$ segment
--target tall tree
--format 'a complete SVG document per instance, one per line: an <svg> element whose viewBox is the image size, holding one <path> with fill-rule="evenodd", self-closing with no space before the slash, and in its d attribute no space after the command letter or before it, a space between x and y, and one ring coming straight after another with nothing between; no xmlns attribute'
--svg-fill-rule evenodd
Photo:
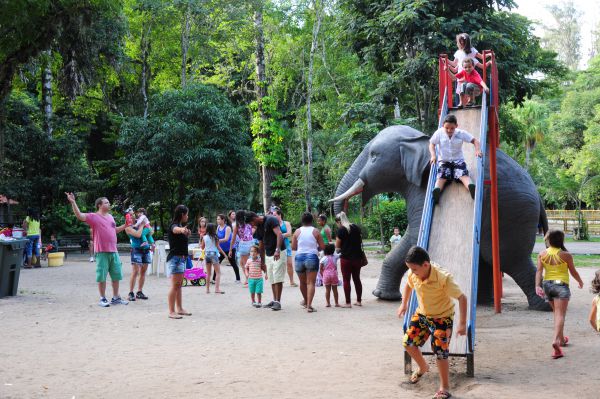
<svg viewBox="0 0 600 399"><path fill-rule="evenodd" d="M569 1L560 5L552 5L547 7L554 20L554 26L544 26L543 44L548 48L556 52L558 59L564 63L569 68L573 70L578 69L581 58L581 37L580 26L582 14L574 5L572 1Z"/></svg>
<svg viewBox="0 0 600 399"><path fill-rule="evenodd" d="M53 112L52 99L52 88L53 78L51 64L52 58L52 54L51 50L46 50L42 58L42 71L41 75L42 87L42 106L44 114L44 130L49 137L52 137L53 128L52 127L52 116Z"/></svg>
<svg viewBox="0 0 600 399"><path fill-rule="evenodd" d="M520 124L524 135L523 140L526 151L525 164L525 170L529 169L531 162L531 154L538 142L542 140L549 126L548 120L549 114L549 109L545 104L529 99L523 102L522 106L515 109L513 111L515 118Z"/></svg>

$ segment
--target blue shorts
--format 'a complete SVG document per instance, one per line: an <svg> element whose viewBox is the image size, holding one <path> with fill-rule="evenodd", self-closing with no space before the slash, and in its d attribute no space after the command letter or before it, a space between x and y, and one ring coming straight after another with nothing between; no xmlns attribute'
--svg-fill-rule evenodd
<svg viewBox="0 0 600 399"><path fill-rule="evenodd" d="M263 280L261 277L260 279L256 278L251 278L249 279L248 280L248 284L249 290L251 294L262 294L263 292Z"/></svg>
<svg viewBox="0 0 600 399"><path fill-rule="evenodd" d="M219 264L219 257L217 252L211 251L209 251L205 253L205 263L218 264Z"/></svg>
<svg viewBox="0 0 600 399"><path fill-rule="evenodd" d="M239 256L248 256L250 252L251 247L254 245L254 241L239 241L237 250L236 255Z"/></svg>
<svg viewBox="0 0 600 399"><path fill-rule="evenodd" d="M185 270L186 266L187 257L179 256L174 256L168 261L167 265L168 271L170 275L175 274L183 274Z"/></svg>
<svg viewBox="0 0 600 399"><path fill-rule="evenodd" d="M35 254L36 258L40 255L38 246L39 236L40 235L33 235L31 236L26 236L26 239L30 240L29 241L28 246L27 244L26 249L27 257L30 258L32 257L32 254Z"/></svg>
<svg viewBox="0 0 600 399"><path fill-rule="evenodd" d="M295 259L295 270L297 273L316 272L319 270L319 260L318 255L314 254L300 253L302 254L296 254Z"/></svg>
<svg viewBox="0 0 600 399"><path fill-rule="evenodd" d="M132 247L131 256L131 263L134 264L148 264L152 263L152 255L149 249L133 248Z"/></svg>

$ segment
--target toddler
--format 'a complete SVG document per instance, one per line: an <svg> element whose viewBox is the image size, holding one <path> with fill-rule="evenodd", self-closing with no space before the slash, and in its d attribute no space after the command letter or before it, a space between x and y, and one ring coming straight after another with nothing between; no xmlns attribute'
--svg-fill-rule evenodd
<svg viewBox="0 0 600 399"><path fill-rule="evenodd" d="M462 62L463 70L459 71L456 75L450 73L451 78L454 80L458 80L457 89L457 93L460 97L459 103L456 107L460 109L464 106L470 107L475 105L475 98L480 95L482 90L489 94L489 89L479 74L474 68L474 63L472 58L465 58Z"/></svg>
<svg viewBox="0 0 600 399"><path fill-rule="evenodd" d="M335 244L327 244L324 249L324 255L320 261L320 273L323 277L323 284L326 288L326 307L331 307L330 296L332 289L335 303L335 307L340 307L338 300L338 293L337 288L339 281L337 267L337 262L340 255L335 252Z"/></svg>
<svg viewBox="0 0 600 399"><path fill-rule="evenodd" d="M263 290L263 271L265 274L265 279L269 279L266 272L266 266L263 266L259 255L259 248L254 245L250 249L250 255L244 267L245 273L248 277L248 285L252 302L252 306L259 308L263 307L261 302Z"/></svg>

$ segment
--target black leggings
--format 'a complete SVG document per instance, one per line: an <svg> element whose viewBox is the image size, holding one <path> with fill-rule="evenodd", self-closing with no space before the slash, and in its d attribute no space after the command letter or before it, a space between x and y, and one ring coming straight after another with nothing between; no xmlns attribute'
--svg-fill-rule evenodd
<svg viewBox="0 0 600 399"><path fill-rule="evenodd" d="M232 255L231 257L227 256L228 260L232 267L234 271L236 278L237 281L240 281L240 277L239 268L236 261L236 251L237 250L233 249L231 251ZM222 264L222 262L225 258L224 254L219 253L219 263ZM213 272L212 280L214 281L216 277L216 272Z"/></svg>
<svg viewBox="0 0 600 399"><path fill-rule="evenodd" d="M351 304L351 278L353 281L356 292L357 298L357 302L361 302L362 296L362 283L360 277L360 273L362 266L362 258L354 259L348 259L340 258L341 270L343 278L343 285L346 302L347 304Z"/></svg>

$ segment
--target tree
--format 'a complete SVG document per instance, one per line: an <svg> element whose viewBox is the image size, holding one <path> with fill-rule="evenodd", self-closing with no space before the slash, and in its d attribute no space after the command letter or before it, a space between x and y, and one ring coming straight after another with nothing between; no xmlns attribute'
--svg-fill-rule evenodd
<svg viewBox="0 0 600 399"><path fill-rule="evenodd" d="M574 5L571 0L561 5L552 5L547 7L554 20L554 26L544 26L545 33L543 39L543 44L548 48L556 52L559 60L572 70L577 70L581 59L580 43L581 41L580 26L582 14Z"/></svg>
<svg viewBox="0 0 600 399"><path fill-rule="evenodd" d="M185 89L166 91L151 98L149 115L147 119L140 117L127 118L122 125L118 142L120 151L125 155L121 161L120 184L122 189L133 202L148 204L158 202L161 214L180 203L185 203L195 211L221 211L227 208L248 206L248 196L252 191L253 168L249 137L240 113L222 93L214 87L198 84L188 84Z"/></svg>
<svg viewBox="0 0 600 399"><path fill-rule="evenodd" d="M537 143L543 139L544 135L548 128L548 122L549 112L548 107L544 104L534 100L528 99L523 102L522 106L516 108L512 110L515 118L520 124L520 129L524 135L523 140L526 151L525 164L525 170L529 169L531 162L530 163L531 154Z"/></svg>

